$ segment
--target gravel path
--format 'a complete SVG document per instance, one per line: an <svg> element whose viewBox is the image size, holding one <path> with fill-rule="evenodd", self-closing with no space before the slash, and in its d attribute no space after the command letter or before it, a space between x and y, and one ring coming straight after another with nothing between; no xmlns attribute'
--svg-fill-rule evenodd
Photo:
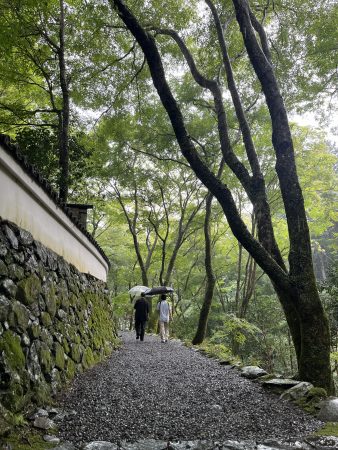
<svg viewBox="0 0 338 450"><path fill-rule="evenodd" d="M177 341L161 344L158 337L146 335L144 343L137 341L133 333L122 333L123 346L106 361L78 376L72 385L60 398L60 404L67 411L74 410L74 415L69 415L59 424L60 434L63 439L78 444L93 441L107 441L118 443L124 440L131 442L143 438L150 438L166 440L187 440L206 439L210 440L284 438L301 437L318 428L322 424L287 402L279 401L278 397L267 392L258 384L240 377L238 372L187 348Z"/></svg>

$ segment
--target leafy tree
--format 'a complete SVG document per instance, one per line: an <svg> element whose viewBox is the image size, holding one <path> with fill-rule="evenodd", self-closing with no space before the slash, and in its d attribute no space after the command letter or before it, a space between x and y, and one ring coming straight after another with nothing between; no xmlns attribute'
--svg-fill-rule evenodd
<svg viewBox="0 0 338 450"><path fill-rule="evenodd" d="M44 128L24 128L17 133L15 137L15 141L18 145L22 154L27 157L30 164L34 165L46 180L56 189L59 187L59 173L60 169L59 162L59 146L58 137L55 131ZM90 174L92 170L90 161L91 151L83 146L83 135L79 134L76 136L71 135L69 138L69 154L72 161L72 170L69 176L69 189L71 194L82 190L82 185Z"/></svg>
<svg viewBox="0 0 338 450"><path fill-rule="evenodd" d="M6 56L10 53L14 64L6 68L7 74L19 84L31 88L44 99L45 106L32 107L31 103L25 104L25 100L21 100L20 95L16 98L5 96L1 103L2 109L17 117L19 121L15 126L26 125L57 127L58 131L60 172L59 177L59 196L62 201L66 201L68 193L69 175L69 132L70 110L69 76L66 65L65 28L65 8L64 1L54 2L47 2L43 5L34 5L31 1L19 2L15 0L6 3L3 9L5 22L5 33L10 27L13 41L6 41ZM52 118L52 123L46 123L43 118L47 115ZM16 57L16 53L20 53L21 58ZM55 124L53 116L57 119ZM33 122L28 121L33 117ZM57 87L61 89L57 93ZM12 125L10 120L8 125ZM23 61L24 65L19 64Z"/></svg>

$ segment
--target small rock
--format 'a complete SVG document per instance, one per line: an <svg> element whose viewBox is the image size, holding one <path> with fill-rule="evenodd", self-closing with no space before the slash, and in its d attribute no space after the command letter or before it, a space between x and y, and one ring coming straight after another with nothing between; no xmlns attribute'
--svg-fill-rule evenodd
<svg viewBox="0 0 338 450"><path fill-rule="evenodd" d="M84 450L118 450L118 446L115 444L109 442L103 441L95 441L86 445L83 449Z"/></svg>
<svg viewBox="0 0 338 450"><path fill-rule="evenodd" d="M36 411L36 417L48 417L48 411L44 409L40 408Z"/></svg>
<svg viewBox="0 0 338 450"><path fill-rule="evenodd" d="M223 409L221 405L218 404L214 404L210 407L213 407L211 408L218 411L222 411Z"/></svg>
<svg viewBox="0 0 338 450"><path fill-rule="evenodd" d="M53 428L55 428L55 423L47 417L37 417L34 421L33 425L37 428L47 430Z"/></svg>
<svg viewBox="0 0 338 450"><path fill-rule="evenodd" d="M57 312L57 317L62 320L66 319L67 318L67 314L63 309L59 309Z"/></svg>
<svg viewBox="0 0 338 450"><path fill-rule="evenodd" d="M44 436L43 437L44 441L52 444L58 444L60 443L60 439L57 436L53 435L46 435Z"/></svg>
<svg viewBox="0 0 338 450"><path fill-rule="evenodd" d="M246 366L242 368L241 372L241 376L242 376L249 379L253 379L258 378L262 376L267 375L267 372L263 369L257 366Z"/></svg>
<svg viewBox="0 0 338 450"><path fill-rule="evenodd" d="M24 346L28 347L30 345L30 341L29 337L25 334L23 334L21 338L21 341Z"/></svg>
<svg viewBox="0 0 338 450"><path fill-rule="evenodd" d="M49 417L53 417L60 413L60 410L56 408L51 407L47 407L46 409L48 413Z"/></svg>

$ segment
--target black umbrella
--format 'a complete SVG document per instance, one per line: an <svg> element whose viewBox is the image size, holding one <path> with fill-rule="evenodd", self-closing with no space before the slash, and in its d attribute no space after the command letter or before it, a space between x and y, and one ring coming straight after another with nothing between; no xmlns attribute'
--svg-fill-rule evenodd
<svg viewBox="0 0 338 450"><path fill-rule="evenodd" d="M169 294L174 292L174 289L170 287L162 286L158 286L160 287L154 287L149 289L144 292L145 295L149 296L163 294Z"/></svg>

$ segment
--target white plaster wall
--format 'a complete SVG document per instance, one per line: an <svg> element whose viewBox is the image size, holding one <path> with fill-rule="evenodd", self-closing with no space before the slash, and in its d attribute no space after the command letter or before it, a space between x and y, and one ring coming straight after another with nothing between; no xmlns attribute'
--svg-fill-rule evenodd
<svg viewBox="0 0 338 450"><path fill-rule="evenodd" d="M35 182L5 150L0 145L0 218L11 221L32 234L35 240L39 241L44 245L63 257L68 262L74 265L79 271L90 274L101 280L106 281L108 270L108 264L98 250L88 239L72 222L68 217L50 198L39 185Z"/></svg>

